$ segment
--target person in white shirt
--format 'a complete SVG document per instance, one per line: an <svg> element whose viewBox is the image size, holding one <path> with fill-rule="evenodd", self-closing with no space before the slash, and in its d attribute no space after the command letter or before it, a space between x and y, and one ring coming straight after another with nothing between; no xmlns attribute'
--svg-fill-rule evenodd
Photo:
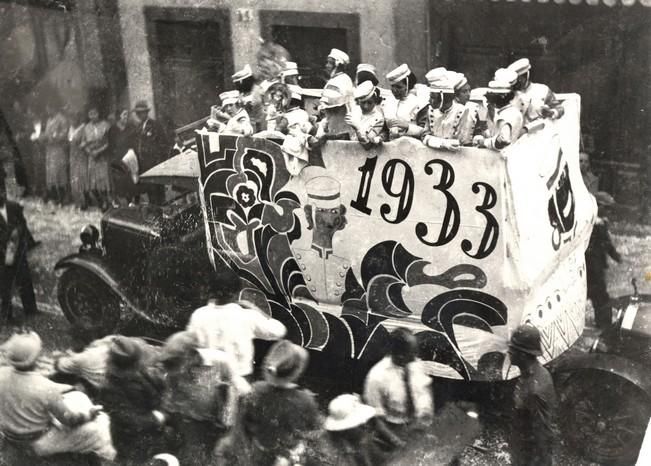
<svg viewBox="0 0 651 466"><path fill-rule="evenodd" d="M325 68L330 77L323 89L331 89L336 90L344 96L346 103L351 103L353 100L353 94L354 86L352 81L345 71L350 62L349 56L344 52L333 47L327 58Z"/></svg>
<svg viewBox="0 0 651 466"><path fill-rule="evenodd" d="M391 345L389 353L371 369L365 380L364 395L365 402L376 410L377 426L380 435L395 447L403 447L410 432L431 425L434 411L434 403L431 379L424 371L420 361L416 356L417 350L417 339L408 329L398 328L391 333Z"/></svg>
<svg viewBox="0 0 651 466"><path fill-rule="evenodd" d="M531 65L529 59L525 58L521 58L509 65L507 69L516 73L518 77L514 89L516 92L516 103L523 115L525 125L539 118L546 118L557 119L563 116L564 110L562 106L550 88L544 84L531 82L530 75Z"/></svg>
<svg viewBox="0 0 651 466"><path fill-rule="evenodd" d="M199 308L193 312L186 329L196 334L200 348L211 348L227 352L234 357L234 368L235 374L244 377L249 377L253 372L254 347L252 339L277 340L282 339L286 333L286 329L283 324L244 302L219 305L211 299L207 305Z"/></svg>
<svg viewBox="0 0 651 466"><path fill-rule="evenodd" d="M385 125L383 112L379 106L380 100L379 89L370 81L364 81L355 88L354 95L356 103L351 110L346 116L346 121L351 127L355 129L357 139L363 147L368 148L381 144L383 139Z"/></svg>
<svg viewBox="0 0 651 466"><path fill-rule="evenodd" d="M402 136L409 136L420 138L424 129L417 125L418 112L422 109L422 104L414 89L416 82L416 77L407 64L403 64L398 67L387 74L386 77L391 85L391 91L394 97L393 99L388 99L384 102L383 107L386 124L389 131L389 135L390 139L396 139Z"/></svg>

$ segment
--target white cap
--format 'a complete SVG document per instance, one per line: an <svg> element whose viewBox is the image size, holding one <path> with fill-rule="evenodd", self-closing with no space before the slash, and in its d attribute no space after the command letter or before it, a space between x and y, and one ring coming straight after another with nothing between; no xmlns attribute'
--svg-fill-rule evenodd
<svg viewBox="0 0 651 466"><path fill-rule="evenodd" d="M232 79L233 83L236 83L241 81L254 75L251 68L249 64L246 64L243 69L238 71L232 75Z"/></svg>
<svg viewBox="0 0 651 466"><path fill-rule="evenodd" d="M348 54L338 49L334 48L330 50L328 57L333 59L338 64L345 64L343 65L349 64L350 60Z"/></svg>
<svg viewBox="0 0 651 466"><path fill-rule="evenodd" d="M468 81L466 77L463 73L453 72L455 71L450 71L450 79L453 85L455 91L456 91L462 88L467 84L468 84Z"/></svg>
<svg viewBox="0 0 651 466"><path fill-rule="evenodd" d="M353 93L354 99L359 100L366 100L372 97L375 93L376 88L371 81L364 81L355 88Z"/></svg>
<svg viewBox="0 0 651 466"><path fill-rule="evenodd" d="M488 89L488 93L506 93L511 92L513 86L517 80L518 76L516 72L510 69L500 68L495 73L493 80L489 82Z"/></svg>
<svg viewBox="0 0 651 466"><path fill-rule="evenodd" d="M426 74L430 92L441 93L454 93L454 82L450 79L454 77L455 72L451 72L441 67L432 70Z"/></svg>
<svg viewBox="0 0 651 466"><path fill-rule="evenodd" d="M222 106L237 103L239 99L240 95L239 91L235 90L231 90L231 91L222 92L219 96L221 103Z"/></svg>
<svg viewBox="0 0 651 466"><path fill-rule="evenodd" d="M154 456L153 459L158 459L164 461L165 461L168 466L179 466L180 464L178 459L173 455L166 453L162 453Z"/></svg>
<svg viewBox="0 0 651 466"><path fill-rule="evenodd" d="M361 63L357 66L356 70L356 74L360 73L361 72L367 72L372 74L377 77L377 72L376 67L371 64Z"/></svg>
<svg viewBox="0 0 651 466"><path fill-rule="evenodd" d="M320 176L310 179L305 185L309 201L319 208L331 209L339 207L341 203L340 194L340 183L334 178L327 176Z"/></svg>
<svg viewBox="0 0 651 466"><path fill-rule="evenodd" d="M388 73L387 73L386 77L390 84L396 84L401 81L407 78L411 74L411 70L407 64L402 64L396 68Z"/></svg>
<svg viewBox="0 0 651 466"><path fill-rule="evenodd" d="M448 70L444 67L438 67L431 70L426 73L425 78L429 84L431 81L436 81L447 75Z"/></svg>
<svg viewBox="0 0 651 466"><path fill-rule="evenodd" d="M298 67L296 62L287 61L285 64L285 67L281 74L282 77L292 76L296 76L299 75Z"/></svg>
<svg viewBox="0 0 651 466"><path fill-rule="evenodd" d="M529 59L525 58L521 58L510 64L507 69L514 71L517 75L521 75L525 73L531 69L531 65Z"/></svg>

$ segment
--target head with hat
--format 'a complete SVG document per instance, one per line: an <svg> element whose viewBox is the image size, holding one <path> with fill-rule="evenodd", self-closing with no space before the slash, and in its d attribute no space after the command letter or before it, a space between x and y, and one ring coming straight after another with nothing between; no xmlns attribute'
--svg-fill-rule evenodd
<svg viewBox="0 0 651 466"><path fill-rule="evenodd" d="M138 367L142 358L142 350L138 342L129 337L119 335L114 338L109 348L108 363L109 368L112 368L120 370L126 370Z"/></svg>
<svg viewBox="0 0 651 466"><path fill-rule="evenodd" d="M309 354L304 348L293 343L288 340L280 340L272 345L263 362L264 374L264 379L275 385L282 386L291 386L299 379L307 367L309 360Z"/></svg>
<svg viewBox="0 0 651 466"><path fill-rule="evenodd" d="M388 73L387 72L386 78L390 84L392 93L396 99L400 100L404 99L415 85L417 81L417 78L408 65L403 63L399 66Z"/></svg>
<svg viewBox="0 0 651 466"><path fill-rule="evenodd" d="M527 88L530 82L530 74L531 66L529 58L520 58L509 65L507 68L517 74L517 79L513 89L518 90L523 90Z"/></svg>
<svg viewBox="0 0 651 466"><path fill-rule="evenodd" d="M350 61L348 54L343 51L336 48L332 48L326 59L325 69L329 76L332 77L341 72L344 72Z"/></svg>
<svg viewBox="0 0 651 466"><path fill-rule="evenodd" d="M356 102L360 108L363 114L367 114L371 112L380 101L380 96L379 89L370 81L364 81L355 88L353 96Z"/></svg>
<svg viewBox="0 0 651 466"><path fill-rule="evenodd" d="M358 86L365 81L371 81L374 86L376 86L380 83L377 75L377 71L375 66L371 64L361 63L356 68L355 82Z"/></svg>
<svg viewBox="0 0 651 466"><path fill-rule="evenodd" d="M167 371L173 371L179 369L184 363L188 361L199 346L198 336L193 332L187 330L172 334L165 342L160 351L159 356L159 361Z"/></svg>
<svg viewBox="0 0 651 466"><path fill-rule="evenodd" d="M3 344L6 359L17 371L30 371L35 369L37 360L40 355L42 348L42 340L36 332L31 331L26 333L18 333L11 336L8 341Z"/></svg>
<svg viewBox="0 0 651 466"><path fill-rule="evenodd" d="M508 352L512 363L522 369L535 362L537 358L542 355L541 337L540 332L537 328L529 324L525 324L517 327L512 334L508 346Z"/></svg>
<svg viewBox="0 0 651 466"><path fill-rule="evenodd" d="M150 110L151 110L146 100L138 100L134 106L133 111L140 122L144 122L148 117Z"/></svg>
<svg viewBox="0 0 651 466"><path fill-rule="evenodd" d="M449 71L442 67L440 67L429 71L426 75L429 87L430 99L430 107L443 111L447 110L452 104L454 100L454 87L452 79L455 73Z"/></svg>
<svg viewBox="0 0 651 466"><path fill-rule="evenodd" d="M358 394L342 394L333 399L329 404L328 409L328 414L323 427L328 431L337 435L343 435L358 439L365 434L363 428L376 414L376 410L371 406L363 404Z"/></svg>
<svg viewBox="0 0 651 466"><path fill-rule="evenodd" d="M309 230L314 230L312 243L324 248L332 248L332 239L336 231L344 229L347 223L346 212L346 208L341 202L340 193L341 187L340 182L333 178L328 176L319 176L309 180L305 185L308 197L308 201L304 207L304 209Z"/></svg>
<svg viewBox="0 0 651 466"><path fill-rule="evenodd" d="M455 96L456 100L460 103L464 105L470 100L471 87L466 76L462 73L456 72L450 72L454 73L451 78L453 83Z"/></svg>
<svg viewBox="0 0 651 466"><path fill-rule="evenodd" d="M502 108L511 102L514 96L514 86L517 80L517 75L514 71L500 67L495 73L493 79L489 83L486 93L487 102L497 108Z"/></svg>
<svg viewBox="0 0 651 466"><path fill-rule="evenodd" d="M231 116L235 115L239 109L240 97L240 92L237 90L231 90L219 94L219 98L221 103L221 110L225 112Z"/></svg>
<svg viewBox="0 0 651 466"><path fill-rule="evenodd" d="M238 91L242 94L247 94L251 92L255 83L255 78L251 67L248 63L242 69L233 74L231 78L234 85Z"/></svg>
<svg viewBox="0 0 651 466"><path fill-rule="evenodd" d="M285 68L281 72L280 77L282 82L289 85L299 85L299 72L297 62L287 61L285 64Z"/></svg>

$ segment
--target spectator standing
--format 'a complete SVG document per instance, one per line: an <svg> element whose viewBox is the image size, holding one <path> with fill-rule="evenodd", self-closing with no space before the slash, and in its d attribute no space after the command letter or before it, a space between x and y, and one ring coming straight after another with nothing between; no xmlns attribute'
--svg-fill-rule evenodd
<svg viewBox="0 0 651 466"><path fill-rule="evenodd" d="M168 140L164 128L160 123L149 116L150 108L145 100L141 100L136 103L134 110L138 122L138 126L134 131L134 137L133 146L138 158L139 174L143 173L167 159L169 153L171 149L171 145ZM156 185L144 187L141 190L148 195L150 204L161 205L165 200L164 186Z"/></svg>
<svg viewBox="0 0 651 466"><path fill-rule="evenodd" d="M45 147L45 167L47 194L46 199L61 204L65 201L67 187L69 182L68 173L69 169L68 150L68 137L69 123L62 110L49 103L46 111L48 116L44 132L42 136Z"/></svg>
<svg viewBox="0 0 651 466"><path fill-rule="evenodd" d="M511 446L512 450L512 465L517 466L552 466L552 461L555 441L557 437L556 419L557 403L557 397L552 378L548 370L541 365L537 358L542 355L540 331L531 325L524 325L517 328L512 334L508 351L512 364L519 368L521 374L517 382L514 393L514 416L512 424Z"/></svg>
<svg viewBox="0 0 651 466"><path fill-rule="evenodd" d="M129 120L129 113L128 109L122 109L118 114L117 121L111 127L109 134L109 148L110 152L109 163L109 171L111 175L111 183L114 199L113 206L118 205L121 199L131 200L137 194L136 189L129 177L126 176L113 170L113 166L119 166L122 160L132 146L133 134L133 128Z"/></svg>
<svg viewBox="0 0 651 466"><path fill-rule="evenodd" d="M36 363L42 348L41 339L35 332L13 335L5 345L6 354L11 367L0 367L0 428L4 437L13 443L29 447L39 456L48 456L60 453L92 453L110 461L116 457L115 451L110 442L109 423L108 417L94 409L85 409L81 412L72 408L73 404L67 400L73 387L55 383L35 371ZM82 394L78 393L76 398L88 399Z"/></svg>
<svg viewBox="0 0 651 466"><path fill-rule="evenodd" d="M91 107L88 112L88 122L85 126L81 146L88 158L88 179L89 187L95 202L103 211L108 209L108 197L110 190L110 184L108 168L110 153L108 150L108 135L110 128L108 121L100 119L99 111L95 107Z"/></svg>
<svg viewBox="0 0 651 466"><path fill-rule="evenodd" d="M70 172L70 189L73 202L84 211L88 206L89 200L89 180L88 176L89 162L88 154L81 147L84 137L86 123L82 113L77 113L72 117L69 132L69 150Z"/></svg>
<svg viewBox="0 0 651 466"><path fill-rule="evenodd" d="M253 362L254 352L253 339L276 340L285 337L286 329L282 323L266 315L258 309L235 303L231 303L224 305L219 305L212 299L208 304L194 311L185 330L193 332L197 335L199 347L220 350L232 355L235 359L234 373L250 379L253 372Z"/></svg>
<svg viewBox="0 0 651 466"><path fill-rule="evenodd" d="M425 372L420 362L416 357L417 347L416 337L407 329L400 328L392 331L390 352L371 369L365 381L364 396L366 403L375 408L377 414L376 421L379 436L393 448L402 447L413 431L430 425L433 419L434 406L431 379Z"/></svg>
<svg viewBox="0 0 651 466"><path fill-rule="evenodd" d="M587 294L593 305L596 326L603 330L612 323L612 308L610 302L610 298L607 287L606 272L608 265L608 256L619 263L623 260L615 247L610 236L607 216L608 210L614 205L615 201L607 192L597 192L595 197L598 205L598 213L585 255L586 265Z"/></svg>
<svg viewBox="0 0 651 466"><path fill-rule="evenodd" d="M35 244L24 218L22 206L15 202L6 200L6 188L3 178L0 182L0 289L1 295L0 328L12 317L12 297L14 288L18 288L25 317L34 317L38 311L32 281L30 268L27 259L27 250Z"/></svg>
<svg viewBox="0 0 651 466"><path fill-rule="evenodd" d="M593 196L596 195L599 190L599 177L592 172L590 162L590 155L586 152L580 152L579 157L579 161L580 171L585 185L588 190Z"/></svg>

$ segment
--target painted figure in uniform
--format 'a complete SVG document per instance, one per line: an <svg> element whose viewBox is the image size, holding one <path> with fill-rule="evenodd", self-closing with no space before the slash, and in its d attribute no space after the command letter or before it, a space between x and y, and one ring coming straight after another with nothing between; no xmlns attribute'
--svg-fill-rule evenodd
<svg viewBox="0 0 651 466"><path fill-rule="evenodd" d="M327 58L325 68L330 77L323 89L333 89L338 91L344 96L346 103L352 102L353 98L353 91L354 87L351 79L345 72L345 68L350 62L349 56L344 52L338 49L333 48Z"/></svg>
<svg viewBox="0 0 651 466"><path fill-rule="evenodd" d="M384 130L385 126L383 113L378 104L380 100L379 91L375 85L370 81L364 81L355 89L354 94L356 104L346 116L346 122L355 129L357 139L363 147L368 148L382 143L384 138Z"/></svg>
<svg viewBox="0 0 651 466"><path fill-rule="evenodd" d="M386 77L391 85L391 89L394 99L387 100L384 104L384 113L389 133L390 139L396 139L402 136L410 136L420 138L424 129L417 125L417 121L418 113L421 108L420 102L414 90L416 82L416 77L407 64L403 64L398 67L387 74Z"/></svg>
<svg viewBox="0 0 651 466"><path fill-rule="evenodd" d="M422 139L423 143L429 147L437 149L458 150L462 144L471 144L474 127L474 122L469 121L469 110L455 99L455 83L461 81L461 75L441 68L437 68L429 72L426 76L430 86L430 104L427 112Z"/></svg>
<svg viewBox="0 0 651 466"><path fill-rule="evenodd" d="M563 116L564 110L549 87L545 84L535 83L531 82L530 77L531 64L527 58L522 58L514 62L507 68L518 75L517 81L515 86L517 103L523 115L525 125L539 118L548 118L557 119Z"/></svg>
<svg viewBox="0 0 651 466"><path fill-rule="evenodd" d="M304 208L309 230L313 230L311 249L294 249L294 256L302 272L308 288L314 299L320 302L339 303L345 288L345 276L351 264L348 259L334 255L332 244L334 234L346 227L346 207L341 203L340 194L340 183L333 178L326 176L320 176L310 180L305 184L309 203Z"/></svg>
<svg viewBox="0 0 651 466"><path fill-rule="evenodd" d="M473 144L478 146L496 150L500 150L514 143L520 135L523 129L523 117L515 103L514 86L517 80L517 74L513 71L501 68L495 72L494 79L490 81L486 96L489 106L488 137L479 134L473 138Z"/></svg>

